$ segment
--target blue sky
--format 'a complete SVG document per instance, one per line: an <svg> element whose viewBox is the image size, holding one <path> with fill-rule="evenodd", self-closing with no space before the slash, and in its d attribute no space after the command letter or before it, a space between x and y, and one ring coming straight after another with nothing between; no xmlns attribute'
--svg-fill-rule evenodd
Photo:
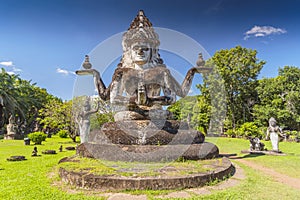
<svg viewBox="0 0 300 200"><path fill-rule="evenodd" d="M5 68L8 72L19 74L22 78L37 83L38 87L46 88L48 92L64 99L72 99L73 89L76 77L73 72L80 68L85 55L90 53L97 45L114 35L127 30L132 20L140 9L144 10L146 15L155 27L168 28L185 34L201 44L210 55L221 49L229 49L239 45L244 47L258 50L258 58L267 62L259 77L273 77L277 75L278 68L287 65L300 66L299 46L300 42L300 0L251 0L162 0L108 0L104 1L96 0L0 0L0 67ZM107 86L110 81L106 81ZM178 67L178 71L182 70Z"/></svg>

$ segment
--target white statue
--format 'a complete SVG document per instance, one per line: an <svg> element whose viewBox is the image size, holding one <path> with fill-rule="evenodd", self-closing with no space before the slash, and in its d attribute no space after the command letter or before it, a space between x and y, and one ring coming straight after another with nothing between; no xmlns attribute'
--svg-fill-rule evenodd
<svg viewBox="0 0 300 200"><path fill-rule="evenodd" d="M83 109L79 114L77 117L76 121L79 127L80 137L81 144L82 143L88 142L88 135L90 131L90 115L91 115L97 112L99 107L97 103L97 107L95 110L91 110L91 106L89 102L89 98L88 97L84 103Z"/></svg>
<svg viewBox="0 0 300 200"><path fill-rule="evenodd" d="M276 122L275 118L271 117L269 120L269 126L267 130L267 134L266 139L269 139L269 136L272 144L272 147L273 151L277 152L281 152L279 150L279 136L284 137L281 130L279 126L277 126L277 122Z"/></svg>

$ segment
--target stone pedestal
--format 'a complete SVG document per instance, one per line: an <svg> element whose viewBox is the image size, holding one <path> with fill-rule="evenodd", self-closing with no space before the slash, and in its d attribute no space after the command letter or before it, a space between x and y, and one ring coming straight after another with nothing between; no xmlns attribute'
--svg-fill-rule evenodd
<svg viewBox="0 0 300 200"><path fill-rule="evenodd" d="M13 133L11 134L5 134L4 137L5 140L14 140L15 138L15 134Z"/></svg>
<svg viewBox="0 0 300 200"><path fill-rule="evenodd" d="M133 120L131 121L125 121L111 122L104 124L100 130L95 130L90 133L88 142L79 145L77 149L77 154L81 156L100 159L116 161L126 161L153 162L170 161L182 158L189 160L209 159L219 156L219 149L213 144L204 142L205 138L204 134L194 130L190 129L187 123L174 120Z"/></svg>
<svg viewBox="0 0 300 200"><path fill-rule="evenodd" d="M205 139L205 135L197 131L193 130L189 128L187 123L174 120L134 120L130 121L126 121L110 122L103 125L100 130L95 130L91 132L88 139L89 143L106 144L138 145L158 145L181 144L192 144L203 143Z"/></svg>

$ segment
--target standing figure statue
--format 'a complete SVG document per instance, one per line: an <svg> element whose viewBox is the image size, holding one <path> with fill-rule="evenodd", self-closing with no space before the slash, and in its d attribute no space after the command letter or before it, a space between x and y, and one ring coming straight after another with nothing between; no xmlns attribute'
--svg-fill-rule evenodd
<svg viewBox="0 0 300 200"><path fill-rule="evenodd" d="M158 35L154 30L151 23L145 15L143 11L141 10L131 24L127 32L124 33L122 42L123 52L122 58L113 75L112 81L107 88L101 78L100 74L97 70L92 69L87 55L83 67L84 69L76 71L77 75L93 75L95 86L101 99L108 100L118 108L115 120L120 121L128 119L149 119L151 114L155 116L162 113L162 106L173 104L176 100L176 96L185 97L188 93L191 87L192 81L196 72L200 73L205 64L201 53L199 56L199 60L196 62L197 66L192 68L188 71L181 85L179 84L172 75L169 69L164 65L159 53L159 45L160 43Z"/></svg>
<svg viewBox="0 0 300 200"><path fill-rule="evenodd" d="M267 130L267 134L266 139L268 139L270 138L272 146L272 148L274 152L279 152L279 153L282 151L279 151L279 136L284 137L281 130L279 126L277 126L277 122L276 122L275 118L271 117L269 120L269 126Z"/></svg>
<svg viewBox="0 0 300 200"><path fill-rule="evenodd" d="M84 103L83 109L79 114L76 119L76 121L79 127L80 139L81 143L89 142L88 141L88 135L90 131L90 115L94 114L94 113L98 112L98 107L99 109L98 103L95 110L91 110L91 106L89 102L89 98L87 98Z"/></svg>
<svg viewBox="0 0 300 200"><path fill-rule="evenodd" d="M6 128L7 130L7 132L4 138L5 139L15 139L16 133L15 119L13 115L12 114L9 118L9 123Z"/></svg>

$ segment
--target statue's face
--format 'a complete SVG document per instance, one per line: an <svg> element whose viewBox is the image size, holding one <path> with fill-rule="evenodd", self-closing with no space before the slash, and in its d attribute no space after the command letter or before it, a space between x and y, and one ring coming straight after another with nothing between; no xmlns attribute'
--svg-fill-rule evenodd
<svg viewBox="0 0 300 200"><path fill-rule="evenodd" d="M143 43L137 42L139 43L134 43L131 47L131 57L134 63L138 65L143 65L149 62L151 54L150 45L147 43Z"/></svg>
<svg viewBox="0 0 300 200"><path fill-rule="evenodd" d="M276 122L275 121L271 121L270 124L272 126L276 126Z"/></svg>
<svg viewBox="0 0 300 200"><path fill-rule="evenodd" d="M90 105L86 104L85 106L84 104L84 111L89 111L90 109Z"/></svg>

